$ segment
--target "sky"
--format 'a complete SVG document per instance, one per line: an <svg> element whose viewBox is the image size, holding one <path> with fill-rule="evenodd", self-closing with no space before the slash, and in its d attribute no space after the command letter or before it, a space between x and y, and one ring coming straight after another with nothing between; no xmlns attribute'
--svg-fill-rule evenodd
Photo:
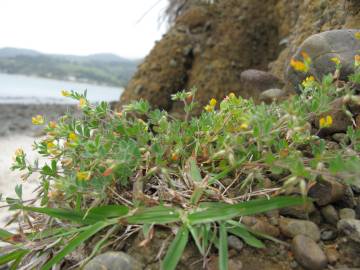
<svg viewBox="0 0 360 270"><path fill-rule="evenodd" d="M166 29L166 23L160 25L158 19L166 6L168 0L0 0L0 47L12 47L32 49L46 53L86 55L96 53L112 53L129 58L140 58L146 56L153 46L156 40L159 40Z"/></svg>

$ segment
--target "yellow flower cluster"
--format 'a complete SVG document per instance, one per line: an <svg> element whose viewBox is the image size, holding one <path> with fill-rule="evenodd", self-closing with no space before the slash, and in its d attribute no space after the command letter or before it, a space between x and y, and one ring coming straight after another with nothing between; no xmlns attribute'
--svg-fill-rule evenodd
<svg viewBox="0 0 360 270"><path fill-rule="evenodd" d="M302 86L305 88L306 88L312 85L312 84L315 80L314 76L309 76L302 82Z"/></svg>
<svg viewBox="0 0 360 270"><path fill-rule="evenodd" d="M15 157L20 157L24 155L24 150L21 148L17 148L19 149L16 149L15 153Z"/></svg>
<svg viewBox="0 0 360 270"><path fill-rule="evenodd" d="M91 172L87 171L80 171L78 172L77 172L76 176L79 181L86 181L90 180L91 174Z"/></svg>
<svg viewBox="0 0 360 270"><path fill-rule="evenodd" d="M217 103L217 100L214 98L212 98L209 103L209 104L204 107L204 109L208 112L212 112L214 109Z"/></svg>
<svg viewBox="0 0 360 270"><path fill-rule="evenodd" d="M355 38L360 40L360 32L356 32L355 34Z"/></svg>
<svg viewBox="0 0 360 270"><path fill-rule="evenodd" d="M327 117L323 117L319 119L319 124L320 128L324 128L329 127L332 125L333 121L332 117L329 115L325 116Z"/></svg>
<svg viewBox="0 0 360 270"><path fill-rule="evenodd" d="M44 117L42 115L38 115L34 117L32 117L32 123L35 125L43 125L44 123Z"/></svg>
<svg viewBox="0 0 360 270"><path fill-rule="evenodd" d="M68 137L69 142L74 143L72 142L76 142L78 138L76 134L73 132L71 132Z"/></svg>

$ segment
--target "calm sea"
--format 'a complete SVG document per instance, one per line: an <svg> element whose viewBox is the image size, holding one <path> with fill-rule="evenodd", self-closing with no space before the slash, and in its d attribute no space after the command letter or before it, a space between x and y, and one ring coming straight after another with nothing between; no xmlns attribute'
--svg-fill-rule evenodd
<svg viewBox="0 0 360 270"><path fill-rule="evenodd" d="M68 103L70 100L61 96L61 90L73 90L81 93L87 90L87 97L91 102L108 101L114 101L118 100L124 88L110 87L90 84L56 80L25 76L21 75L0 74L0 103Z"/></svg>

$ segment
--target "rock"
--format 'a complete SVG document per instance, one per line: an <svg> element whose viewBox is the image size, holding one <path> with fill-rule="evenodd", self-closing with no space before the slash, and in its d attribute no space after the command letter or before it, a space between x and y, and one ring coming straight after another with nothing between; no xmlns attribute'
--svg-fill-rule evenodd
<svg viewBox="0 0 360 270"><path fill-rule="evenodd" d="M314 198L316 203L320 206L324 206L331 203L338 201L344 197L346 190L346 186L336 181L332 180L326 180L322 178L318 179L317 183L310 188L308 192L308 196Z"/></svg>
<svg viewBox="0 0 360 270"><path fill-rule="evenodd" d="M241 251L243 249L244 245L242 241L237 237L233 235L229 235L231 236L228 236L228 245L231 249L232 248L237 251Z"/></svg>
<svg viewBox="0 0 360 270"><path fill-rule="evenodd" d="M359 204L358 205L357 204L355 208L356 218L359 219L360 219L360 204Z"/></svg>
<svg viewBox="0 0 360 270"><path fill-rule="evenodd" d="M342 208L354 208L356 204L356 203L353 191L351 187L349 186L347 186L345 190L345 194L344 195L336 204L338 206Z"/></svg>
<svg viewBox="0 0 360 270"><path fill-rule="evenodd" d="M89 262L84 268L84 270L142 270L143 268L140 263L139 263L132 258L132 257L125 253L121 252L110 251L108 252L107 252L97 256L91 260Z"/></svg>
<svg viewBox="0 0 360 270"><path fill-rule="evenodd" d="M244 71L240 74L240 78L241 88L247 90L247 92L251 93L255 96L258 96L263 92L269 89L276 89L281 91L283 91L278 88L282 88L284 84L281 80L270 73L265 71L257 70L253 69L249 69Z"/></svg>
<svg viewBox="0 0 360 270"><path fill-rule="evenodd" d="M320 231L317 225L314 223L310 221L305 220L301 220L286 218L281 218L279 221L279 225L281 233L286 236L292 238L298 235L305 235L309 237L315 241L319 241L320 239Z"/></svg>
<svg viewBox="0 0 360 270"><path fill-rule="evenodd" d="M328 205L326 206L321 208L321 213L326 221L330 224L335 225L336 225L339 219L339 217L338 213L333 205Z"/></svg>
<svg viewBox="0 0 360 270"><path fill-rule="evenodd" d="M326 241L330 241L336 239L337 235L337 231L333 229L327 228L323 229L322 228L320 236L321 240Z"/></svg>
<svg viewBox="0 0 360 270"><path fill-rule="evenodd" d="M273 89L269 89L262 92L259 97L259 100L264 102L268 104L270 104L275 101L282 100L286 97L286 91L276 88L271 88Z"/></svg>
<svg viewBox="0 0 360 270"><path fill-rule="evenodd" d="M348 137L345 133L336 133L332 135L332 139L337 142L343 144L347 144L345 145L349 144L350 141Z"/></svg>
<svg viewBox="0 0 360 270"><path fill-rule="evenodd" d="M340 79L347 80L349 75L354 72L354 58L360 49L360 44L357 39L356 41L355 34L359 30L351 29L345 29L341 30L333 30L315 34L307 38L299 47L292 59L303 61L303 55L304 51L311 59L310 71L306 73L296 71L289 65L286 72L286 79L300 92L299 85L308 75L312 75L320 81L324 75L335 72L335 64L330 59L336 57L341 61L341 66Z"/></svg>
<svg viewBox="0 0 360 270"><path fill-rule="evenodd" d="M256 232L262 233L270 236L277 237L279 236L280 232L278 228L266 221L262 220L258 220L254 225L250 227L250 228Z"/></svg>
<svg viewBox="0 0 360 270"><path fill-rule="evenodd" d="M316 210L315 209L313 202L309 201L306 204L298 206L290 207L288 207L280 209L280 214L283 216L296 218L301 219L306 219L310 216L308 215L312 213Z"/></svg>
<svg viewBox="0 0 360 270"><path fill-rule="evenodd" d="M339 253L336 249L335 247L331 246L330 247L326 247L325 250L324 250L329 264L333 265L336 264L336 263L339 259L340 254Z"/></svg>
<svg viewBox="0 0 360 270"><path fill-rule="evenodd" d="M327 265L327 260L326 256L319 246L310 238L304 235L297 235L292 241L292 250L294 254L296 261L306 269L313 270L319 270L324 269Z"/></svg>
<svg viewBox="0 0 360 270"><path fill-rule="evenodd" d="M356 242L360 243L360 220L352 219L342 219L338 222L337 226L338 230L342 232L347 235L350 239Z"/></svg>
<svg viewBox="0 0 360 270"><path fill-rule="evenodd" d="M341 219L354 219L356 218L356 214L354 210L350 208L344 208L339 211L340 220Z"/></svg>

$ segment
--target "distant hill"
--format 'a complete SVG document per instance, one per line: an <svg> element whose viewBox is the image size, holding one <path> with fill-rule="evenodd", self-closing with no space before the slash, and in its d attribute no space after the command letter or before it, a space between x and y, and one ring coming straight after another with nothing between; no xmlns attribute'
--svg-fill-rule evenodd
<svg viewBox="0 0 360 270"><path fill-rule="evenodd" d="M86 56L50 54L46 54L32 50L7 47L0 49L0 73L19 74L49 78L82 82L86 82L116 86L125 86L135 71L137 66L142 61L123 58L117 55L108 53L94 54Z"/></svg>

